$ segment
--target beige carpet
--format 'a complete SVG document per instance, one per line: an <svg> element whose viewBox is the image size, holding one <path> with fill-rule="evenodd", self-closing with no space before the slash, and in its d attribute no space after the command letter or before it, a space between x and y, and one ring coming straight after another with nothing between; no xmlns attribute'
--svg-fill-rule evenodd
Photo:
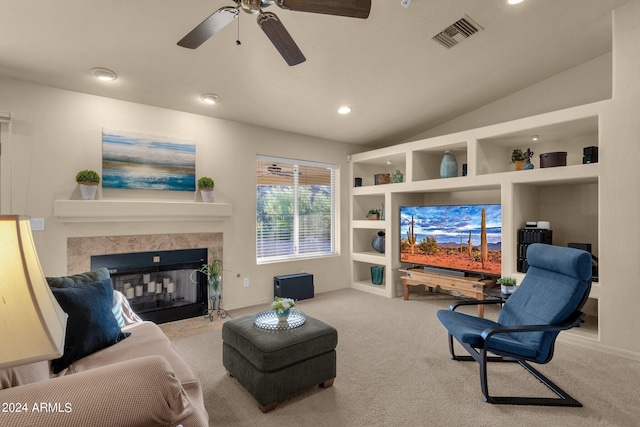
<svg viewBox="0 0 640 427"><path fill-rule="evenodd" d="M212 426L542 426L640 426L640 403L638 388L640 384L640 363L557 341L555 357L549 364L540 366L540 371L583 403L584 408L559 408L491 405L483 402L479 382L478 365L474 362L456 362L449 359L445 332L436 318L436 310L450 306L452 300L449 296L413 295L409 301L381 297L350 289L318 294L314 299L299 301L298 309L335 327L339 335L337 350L337 376L333 387L326 389L315 388L282 402L273 412L263 414L250 394L233 378L226 376L222 361L221 320L192 319L166 325L162 329L173 330L173 345L191 366L202 382L205 402ZM492 394L550 395L546 388L516 364L491 364L489 370L489 388ZM232 311L230 317L263 311L269 307L265 306ZM490 311L488 317L497 315Z"/></svg>

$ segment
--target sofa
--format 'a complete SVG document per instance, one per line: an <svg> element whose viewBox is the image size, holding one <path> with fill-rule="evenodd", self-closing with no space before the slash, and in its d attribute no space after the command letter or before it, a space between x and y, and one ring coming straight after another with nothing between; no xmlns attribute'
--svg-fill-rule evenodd
<svg viewBox="0 0 640 427"><path fill-rule="evenodd" d="M123 294L114 290L107 269L99 270L78 275L47 279L55 297L68 315L64 353L61 358L0 370L0 425L21 426L78 426L162 426L207 427L209 418L205 408L200 382L188 365L173 348L169 340L156 324L141 320L132 310ZM104 330L111 336L104 340Z"/></svg>

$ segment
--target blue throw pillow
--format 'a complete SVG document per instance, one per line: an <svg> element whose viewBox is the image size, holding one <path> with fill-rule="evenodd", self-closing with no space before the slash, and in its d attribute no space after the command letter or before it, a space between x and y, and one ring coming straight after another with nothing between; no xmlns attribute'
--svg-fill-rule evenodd
<svg viewBox="0 0 640 427"><path fill-rule="evenodd" d="M54 373L58 373L76 361L97 351L112 345L130 334L123 334L112 311L113 293L113 286L110 278L101 281L82 284L75 287L59 288L50 288L61 307L68 315L65 340L64 353L61 358L53 360L51 364Z"/></svg>
<svg viewBox="0 0 640 427"><path fill-rule="evenodd" d="M69 276L53 277L45 277L50 287L60 288L67 287L75 287L84 284L99 281L110 278L109 270L105 268L98 268L96 270Z"/></svg>

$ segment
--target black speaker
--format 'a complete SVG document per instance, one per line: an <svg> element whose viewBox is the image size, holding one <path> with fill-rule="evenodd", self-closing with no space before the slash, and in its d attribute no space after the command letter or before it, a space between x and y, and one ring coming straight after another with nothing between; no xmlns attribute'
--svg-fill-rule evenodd
<svg viewBox="0 0 640 427"><path fill-rule="evenodd" d="M517 255L517 271L519 272L526 273L529 266L526 260L526 253L529 245L535 243L552 244L552 230L535 228L522 228L518 230Z"/></svg>
<svg viewBox="0 0 640 427"><path fill-rule="evenodd" d="M567 243L568 247L579 249L586 251L590 253L592 252L592 245L589 243Z"/></svg>
<svg viewBox="0 0 640 427"><path fill-rule="evenodd" d="M296 300L310 299L314 297L314 288L313 275L308 273L301 273L295 274L277 276L274 277L274 297L284 297Z"/></svg>
<svg viewBox="0 0 640 427"><path fill-rule="evenodd" d="M598 161L598 147L596 146L591 146L587 147L583 147L583 164L597 163Z"/></svg>

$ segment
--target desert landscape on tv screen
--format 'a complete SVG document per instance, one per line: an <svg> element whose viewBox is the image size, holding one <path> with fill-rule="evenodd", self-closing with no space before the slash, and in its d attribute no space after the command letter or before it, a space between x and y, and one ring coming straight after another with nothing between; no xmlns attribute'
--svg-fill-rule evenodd
<svg viewBox="0 0 640 427"><path fill-rule="evenodd" d="M501 275L501 205L467 205L465 206L424 206L402 207L400 212L401 250L400 262L496 275Z"/></svg>

